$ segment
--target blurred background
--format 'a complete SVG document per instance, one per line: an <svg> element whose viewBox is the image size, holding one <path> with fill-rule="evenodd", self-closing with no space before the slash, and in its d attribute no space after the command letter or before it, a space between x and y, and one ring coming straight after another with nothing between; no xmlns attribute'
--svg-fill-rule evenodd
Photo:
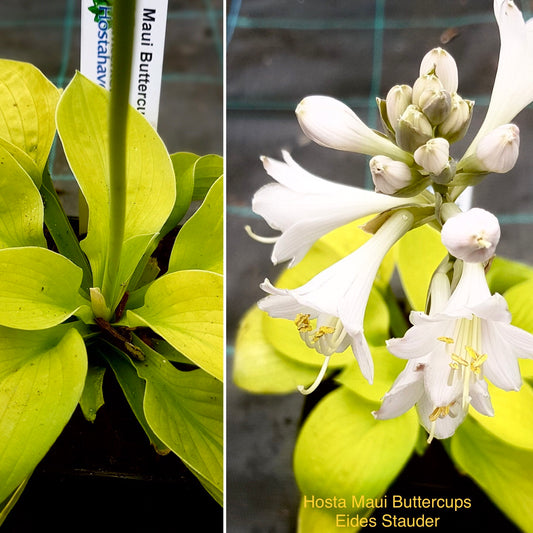
<svg viewBox="0 0 533 533"><path fill-rule="evenodd" d="M78 410L56 443L36 470L25 492L2 527L2 532L31 532L48 528L53 531L82 531L97 527L104 531L118 530L172 532L179 530L190 515L197 519L199 512L207 531L222 531L222 509L204 492L196 478L173 456L159 457L152 449L111 376L106 376L104 392L106 403L101 409L94 424L87 422ZM169 152L188 151L202 155L212 153L223 155L223 0L169 0L158 130ZM0 5L0 57L34 63L56 86L65 88L79 66L80 44L80 0L3 0ZM51 160L55 184L68 215L78 215L78 188L62 153L60 145L56 143Z"/></svg>
<svg viewBox="0 0 533 533"><path fill-rule="evenodd" d="M228 352L227 407L227 495L228 531L232 533L294 533L299 496L292 472L292 453L305 399L297 393L277 396L252 395L235 387L231 380L233 345L238 324L244 312L263 295L258 286L266 277L273 280L280 271L270 263L271 246L258 243L249 238L243 228L248 224L260 235L276 234L250 210L253 193L270 181L259 160L260 154L280 159L280 151L287 148L299 164L314 174L340 182L370 188L371 180L366 156L327 149L310 142L301 132L294 114L297 103L308 94L326 94L346 102L369 126L378 127L379 119L375 103L376 96L384 98L392 85L415 82L422 56L433 47L442 46L452 54L459 68L459 95L475 101L474 116L468 137L452 146L452 155L460 155L479 127L486 111L498 61L499 37L491 0L357 0L275 0L233 0L228 4L227 45L227 323ZM521 156L511 173L491 176L475 189L472 205L486 208L498 216L502 230L498 254L533 264L532 232L533 228L533 159L527 156L533 141L533 112L527 108L515 120L521 131ZM439 443L434 442L424 462L413 460L409 473L401 476L397 483L410 495L460 496L473 498L472 512L446 517L445 530L455 527L454 518L511 532L516 530L469 480L454 473ZM527 19L531 14L531 3L517 1Z"/></svg>

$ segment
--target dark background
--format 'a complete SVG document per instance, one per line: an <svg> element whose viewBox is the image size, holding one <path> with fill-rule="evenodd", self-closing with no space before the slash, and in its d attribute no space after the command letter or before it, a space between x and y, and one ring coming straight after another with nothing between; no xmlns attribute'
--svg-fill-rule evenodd
<svg viewBox="0 0 533 533"><path fill-rule="evenodd" d="M223 510L201 487L197 480L175 456L158 456L137 423L111 373L107 372L104 388L105 403L93 424L85 421L79 409L45 458L38 466L21 498L2 527L2 532L23 533L41 531L68 532L96 531L167 532L186 531L191 519L200 531L222 531ZM170 153L186 150L200 154L223 153L223 0L169 0L158 130ZM33 63L59 87L65 87L79 66L80 0L3 0L0 4L0 57ZM53 154L53 175L58 192L69 215L76 215L78 210L78 188L58 145Z"/></svg>
<svg viewBox="0 0 533 533"><path fill-rule="evenodd" d="M309 141L301 132L293 112L299 100L310 94L327 94L349 104L366 123L374 127L378 124L375 96L383 97L395 83L414 83L421 59L429 49L441 45L453 55L459 68L459 94L477 102L469 137L452 147L453 154L460 155L483 120L498 61L499 37L491 0L335 0L233 0L228 7L227 88L227 298L228 360L227 399L227 485L228 531L232 533L294 533L299 496L292 472L292 453L304 400L299 394L272 396L252 395L235 387L231 380L232 348L238 323L243 313L263 295L258 285L266 277L273 279L279 270L270 263L271 246L260 244L248 238L243 228L248 223L260 235L274 234L262 220L252 214L250 206L253 193L269 180L258 158L262 154L280 159L280 149L288 149L298 163L311 172L333 180L359 186L370 186L367 157L323 148ZM473 205L489 209L499 217L502 233L498 254L533 263L531 232L533 228L532 181L533 160L527 155L533 140L533 113L528 108L515 119L521 131L521 157L510 174L489 176L474 192ZM508 532L515 530L468 479L457 475L437 441L423 460L414 459L392 490L414 495L472 497L473 511L444 517L439 526L442 531L451 531L458 523ZM529 2L518 2L527 19L532 13Z"/></svg>

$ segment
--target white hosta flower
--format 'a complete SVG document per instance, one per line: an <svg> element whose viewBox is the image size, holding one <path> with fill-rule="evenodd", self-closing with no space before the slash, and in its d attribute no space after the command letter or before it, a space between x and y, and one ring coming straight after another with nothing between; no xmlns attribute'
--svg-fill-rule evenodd
<svg viewBox="0 0 533 533"><path fill-rule="evenodd" d="M334 229L357 219L409 203L415 202L413 198L396 198L357 188L335 183L316 176L306 171L294 161L287 151L283 151L284 162L263 156L262 161L266 172L279 183L265 185L254 195L252 203L253 211L263 217L272 228L282 231L282 235L271 240L275 243L271 258L274 264L289 260L291 267L302 259L315 241Z"/></svg>
<svg viewBox="0 0 533 533"><path fill-rule="evenodd" d="M320 273L304 285L292 290L275 288L267 279L261 286L264 291L271 294L258 302L258 306L272 317L294 320L300 334L307 345L325 356L321 372L313 385L307 391L300 386L300 391L307 393L312 391L317 387L325 372L330 358L334 353L343 351L350 345L359 364L362 374L371 383L373 379L373 361L363 332L363 321L366 307L375 276L384 257L393 244L411 228L413 221L413 215L407 211L398 211L388 219L372 238L355 251ZM316 318L316 325L311 324Z"/></svg>
<svg viewBox="0 0 533 533"><path fill-rule="evenodd" d="M455 432L458 426L463 422L467 412L462 406L462 399L460 394L446 406L436 407L432 401L426 390L424 380L424 372L429 361L429 356L408 360L405 368L399 375L390 389L383 398L381 408L373 413L374 417L379 420L394 418L400 416L416 405L419 420L429 434L428 443L434 438L444 439L451 437ZM490 400L487 383L481 380L473 381L470 391L470 404L479 412L487 416L493 416L494 412Z"/></svg>
<svg viewBox="0 0 533 533"><path fill-rule="evenodd" d="M449 144L447 140L443 138L432 138L414 152L414 158L417 164L421 166L425 170L430 173L435 175L439 175L449 166Z"/></svg>
<svg viewBox="0 0 533 533"><path fill-rule="evenodd" d="M410 370L416 369L415 361L423 365L423 375L424 391L434 417L457 415L457 408L466 413L470 404L484 414L491 414L490 405L483 382L485 377L494 385L506 391L519 390L522 382L517 358L533 358L533 336L510 324L511 318L504 298L499 293L491 296L486 280L482 263L464 263L460 281L443 309L429 315L421 312L411 312L410 320L413 325L402 338L389 340L387 346L393 355L413 361Z"/></svg>
<svg viewBox="0 0 533 533"><path fill-rule="evenodd" d="M439 124L436 132L438 136L446 138L450 144L462 139L468 130L471 120L474 103L472 100L466 100L460 97L456 92L451 95L451 110L447 117Z"/></svg>
<svg viewBox="0 0 533 533"><path fill-rule="evenodd" d="M519 128L513 124L506 124L498 127L480 140L476 149L476 156L483 170L498 173L505 173L513 168L518 158L520 141Z"/></svg>
<svg viewBox="0 0 533 533"><path fill-rule="evenodd" d="M511 122L518 113L533 101L533 18L525 22L521 11L512 0L494 0L494 10L499 29L501 44L496 76L487 113L479 131L469 148L466 155L473 153L480 139L499 126Z"/></svg>
<svg viewBox="0 0 533 533"><path fill-rule="evenodd" d="M500 238L500 228L498 220L493 214L483 209L477 208L473 208L466 212L461 213L448 219L443 226L441 233L441 238L442 242L449 252L455 257L464 261L477 263L487 261L494 255L496 247Z"/></svg>
<svg viewBox="0 0 533 533"><path fill-rule="evenodd" d="M389 140L368 127L361 120L348 106L336 99L325 96L310 96L303 99L298 105L296 111L297 118L304 133L313 141L323 146L339 150L355 152L368 155L385 155L408 163L412 162L412 157Z"/></svg>
<svg viewBox="0 0 533 533"><path fill-rule="evenodd" d="M416 173L409 166L402 162L394 160L386 156L375 156L370 160L369 165L376 192L382 193L386 195L391 195L408 186L417 178Z"/></svg>
<svg viewBox="0 0 533 533"><path fill-rule="evenodd" d="M458 88L458 71L456 63L453 57L445 50L439 47L431 50L425 55L421 62L419 73L420 76L426 75L433 71L435 72L442 84L445 90L452 94L456 92Z"/></svg>
<svg viewBox="0 0 533 533"><path fill-rule="evenodd" d="M422 107L421 98L425 93L427 99L427 94L434 93L438 93L444 89L443 85L438 77L434 74L424 74L418 78L413 85L412 94L412 103L417 106L421 108Z"/></svg>

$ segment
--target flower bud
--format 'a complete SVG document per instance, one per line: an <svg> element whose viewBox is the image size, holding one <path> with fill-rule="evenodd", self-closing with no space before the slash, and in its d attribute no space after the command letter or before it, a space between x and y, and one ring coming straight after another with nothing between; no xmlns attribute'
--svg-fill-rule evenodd
<svg viewBox="0 0 533 533"><path fill-rule="evenodd" d="M451 110L451 97L449 92L445 90L436 91L432 89L423 92L419 100L419 104L423 112L433 125L438 125L446 119Z"/></svg>
<svg viewBox="0 0 533 533"><path fill-rule="evenodd" d="M431 50L426 54L422 60L420 67L420 76L433 72L437 75L445 90L452 94L457 92L458 86L458 72L456 63L453 57L446 51L439 47Z"/></svg>
<svg viewBox="0 0 533 533"><path fill-rule="evenodd" d="M395 129L399 119L404 112L411 103L412 93L412 88L407 85L396 85L389 90L386 99L386 108L388 120L392 128Z"/></svg>
<svg viewBox="0 0 533 533"><path fill-rule="evenodd" d="M297 119L305 135L318 144L326 147L344 151L348 151L371 155L385 154L408 163L412 162L412 157L401 149L390 140L379 134L370 128L346 105L337 99L326 96L308 96L299 103L296 110Z"/></svg>
<svg viewBox="0 0 533 533"><path fill-rule="evenodd" d="M515 164L518 157L520 140L519 133L519 128L513 124L507 124L498 127L479 141L476 151L476 156L480 163L483 170L498 173L505 173L512 169Z"/></svg>
<svg viewBox="0 0 533 533"><path fill-rule="evenodd" d="M447 140L442 138L434 138L429 140L423 145L418 148L414 153L415 162L428 172L435 175L440 175L449 164L449 144Z"/></svg>
<svg viewBox="0 0 533 533"><path fill-rule="evenodd" d="M394 160L386 156L375 156L370 160L369 165L375 187L375 191L381 193L391 195L404 188L410 185L416 178L412 170L409 166L402 162Z"/></svg>
<svg viewBox="0 0 533 533"><path fill-rule="evenodd" d="M498 220L494 215L487 211L479 208L473 208L468 211L449 218L444 224L441 233L442 242L451 255L466 262L473 263L483 262L489 260L494 254L495 250L500 238L500 228Z"/></svg>
<svg viewBox="0 0 533 533"><path fill-rule="evenodd" d="M472 113L474 102L470 100L465 100L455 93L451 95L451 109L448 115L438 126L437 131L437 135L446 138L450 144L455 142L463 138L467 131L471 121Z"/></svg>
<svg viewBox="0 0 533 533"><path fill-rule="evenodd" d="M410 105L402 115L398 121L396 132L396 141L399 147L409 152L414 152L420 146L426 143L433 135L433 127L427 118L418 107L414 105Z"/></svg>
<svg viewBox="0 0 533 533"><path fill-rule="evenodd" d="M427 91L439 92L444 89L444 88L438 77L434 74L426 74L419 77L415 82L413 86L412 99L412 103L417 106L422 107L420 101L421 95Z"/></svg>

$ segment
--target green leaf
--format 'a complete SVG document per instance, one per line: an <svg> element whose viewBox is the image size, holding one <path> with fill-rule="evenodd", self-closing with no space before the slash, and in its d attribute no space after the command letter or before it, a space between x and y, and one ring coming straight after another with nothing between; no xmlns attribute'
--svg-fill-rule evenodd
<svg viewBox="0 0 533 533"><path fill-rule="evenodd" d="M206 371L222 381L223 373L223 277L215 273L197 270L169 273L159 278L152 283L146 292L144 306L126 313L130 326L147 326L160 335L176 349Z"/></svg>
<svg viewBox="0 0 533 533"><path fill-rule="evenodd" d="M214 183L218 179L223 175L223 160L221 156L213 154L209 154L201 157L194 163L194 189L192 197L192 201L199 201L203 200Z"/></svg>
<svg viewBox="0 0 533 533"><path fill-rule="evenodd" d="M430 282L436 268L447 254L446 248L442 245L439 233L427 225L412 230L402 237L397 245L398 251L398 268L403 288L412 309L424 312Z"/></svg>
<svg viewBox="0 0 533 533"><path fill-rule="evenodd" d="M46 242L43 231L44 209L40 194L32 180L19 164L6 149L0 146L0 248L27 246L37 246L46 247Z"/></svg>
<svg viewBox="0 0 533 533"><path fill-rule="evenodd" d="M379 404L367 401L342 386L324 398L314 409L305 422L296 443L294 459L294 469L297 482L303 497L345 499L349 506L352 502L352 497L380 498L403 468L413 452L418 434L418 423L416 415L412 410L397 418L383 421L376 421L371 413Z"/></svg>
<svg viewBox="0 0 533 533"><path fill-rule="evenodd" d="M351 512L351 501L348 505L348 509L334 509L318 508L310 504L308 499L302 498L299 508L297 533L337 533L341 530L346 533L353 533L360 528L352 528L338 525L337 520L337 514L349 514L353 517L358 516L360 521L371 513L368 511L358 511L356 516Z"/></svg>
<svg viewBox="0 0 533 533"><path fill-rule="evenodd" d="M103 387L103 383L106 367L90 365L87 372L84 389L80 401L80 406L87 421L94 422L97 412L104 404Z"/></svg>
<svg viewBox="0 0 533 533"><path fill-rule="evenodd" d="M176 182L176 198L174 207L161 233L165 234L173 228L177 226L187 212L191 203L194 189L194 164L201 157L195 154L187 152L178 152L170 156L174 171Z"/></svg>
<svg viewBox="0 0 533 533"><path fill-rule="evenodd" d="M26 332L0 327L0 349L2 356L0 363L0 500L5 500L32 472L61 432L73 413L82 393L87 367L87 359L83 339L77 330L69 325L63 325L49 330Z"/></svg>
<svg viewBox="0 0 533 533"><path fill-rule="evenodd" d="M206 270L223 274L223 179L219 178L212 186L201 206L179 231L170 258L168 268L170 272L181 270L191 270L195 269Z"/></svg>
<svg viewBox="0 0 533 533"><path fill-rule="evenodd" d="M55 134L55 113L60 92L35 66L27 63L1 59L0 64L0 137L15 147L10 152L27 171L28 169L28 158L34 163L40 177L46 165ZM17 157L21 151L29 157ZM40 181L35 184L40 186ZM3 143L4 149L7 144Z"/></svg>
<svg viewBox="0 0 533 533"><path fill-rule="evenodd" d="M533 269L531 266L504 258L500 257L495 257L486 276L489 287L492 293L498 293L502 294L515 285L529 279L533 278Z"/></svg>
<svg viewBox="0 0 533 533"><path fill-rule="evenodd" d="M533 531L533 514L531 510L531 502L533 498L533 451L514 447L490 434L468 416L451 440L451 456L461 470L472 478L493 502L523 531Z"/></svg>
<svg viewBox="0 0 533 533"><path fill-rule="evenodd" d="M201 480L205 480L210 489L216 488L218 494L217 501L221 501L223 482L223 387L221 382L201 370L182 372L178 370L167 360L152 350L146 350L145 361L135 364L139 376L147 380L144 401L144 412L149 425L156 434L173 452L177 454L192 471L198 475Z"/></svg>
<svg viewBox="0 0 533 533"><path fill-rule="evenodd" d="M8 248L0 250L0 325L27 330L43 329L59 324L74 314L83 306L88 303L79 293L82 276L82 270L63 256L44 248L27 247L23 248Z"/></svg>
<svg viewBox="0 0 533 533"><path fill-rule="evenodd" d="M236 340L233 369L233 380L237 386L255 393L283 393L296 392L298 385L308 385L314 382L318 371L316 367L297 362L285 356L273 348L263 334L263 313L259 308L255 307L249 310L243 318L240 324Z"/></svg>
<svg viewBox="0 0 533 533"><path fill-rule="evenodd" d="M131 359L115 347L105 344L95 346L95 350L106 360L113 371L128 403L139 423L143 429L149 440L159 454L164 455L170 452L169 448L158 438L151 428L146 419L143 406L145 393L145 380L139 377Z"/></svg>
<svg viewBox="0 0 533 533"><path fill-rule="evenodd" d="M109 92L77 73L61 97L57 112L58 129L69 164L76 177L89 208L88 236L81 244L92 266L94 287L102 288L106 261L105 252L108 245L110 221L109 204L109 155L108 122ZM127 284L137 265L167 219L174 205L175 197L175 180L171 160L160 137L141 114L130 108L128 120L126 176L127 180L125 229L120 269L116 274L119 284ZM119 302L108 302L108 306L112 307Z"/></svg>
<svg viewBox="0 0 533 533"><path fill-rule="evenodd" d="M31 476L31 473L27 478L23 480L21 484L15 490L5 501L0 503L0 526L3 524L8 515L15 505L19 499L23 492Z"/></svg>

